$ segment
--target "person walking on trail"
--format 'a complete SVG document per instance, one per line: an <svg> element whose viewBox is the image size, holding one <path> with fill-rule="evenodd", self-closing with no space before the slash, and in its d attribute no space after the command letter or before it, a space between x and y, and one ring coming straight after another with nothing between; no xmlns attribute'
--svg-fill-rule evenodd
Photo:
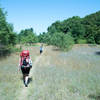
<svg viewBox="0 0 100 100"><path fill-rule="evenodd" d="M40 47L40 55L43 51L43 43Z"/></svg>
<svg viewBox="0 0 100 100"><path fill-rule="evenodd" d="M19 68L19 71L21 69L23 76L23 80L26 87L28 86L29 73L31 68L32 68L32 61L30 57L29 52L28 50L23 50L20 54Z"/></svg>

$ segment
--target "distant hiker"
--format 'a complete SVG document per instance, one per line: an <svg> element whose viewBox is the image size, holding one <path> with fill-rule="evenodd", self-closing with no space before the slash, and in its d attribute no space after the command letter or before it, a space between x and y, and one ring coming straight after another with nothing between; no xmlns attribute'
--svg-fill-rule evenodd
<svg viewBox="0 0 100 100"><path fill-rule="evenodd" d="M28 83L29 75L30 70L32 67L32 60L30 58L29 51L27 50L23 50L20 54L20 60L19 65L19 69L21 69L23 76L23 80L26 87L27 87Z"/></svg>
<svg viewBox="0 0 100 100"><path fill-rule="evenodd" d="M43 51L43 43L40 47L40 55Z"/></svg>

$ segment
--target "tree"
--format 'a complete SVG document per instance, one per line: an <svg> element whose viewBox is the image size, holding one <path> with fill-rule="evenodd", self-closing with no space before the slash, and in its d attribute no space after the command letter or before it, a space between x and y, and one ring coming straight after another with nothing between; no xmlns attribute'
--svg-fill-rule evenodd
<svg viewBox="0 0 100 100"><path fill-rule="evenodd" d="M19 40L19 42L24 43L34 43L38 42L38 38L35 33L34 33L32 28L28 29L22 30L21 31L18 36Z"/></svg>
<svg viewBox="0 0 100 100"><path fill-rule="evenodd" d="M13 25L8 23L6 20L6 13L4 13L2 8L0 8L0 43L7 46L12 44L13 46L16 42L16 35L13 31Z"/></svg>

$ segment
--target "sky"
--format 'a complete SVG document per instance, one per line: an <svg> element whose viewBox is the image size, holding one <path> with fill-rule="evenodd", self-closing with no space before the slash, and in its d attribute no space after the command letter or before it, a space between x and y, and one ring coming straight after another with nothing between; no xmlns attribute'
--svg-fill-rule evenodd
<svg viewBox="0 0 100 100"><path fill-rule="evenodd" d="M4 7L4 11L7 11L7 22L12 23L14 26L14 31L18 33L23 29L33 28L35 33L38 34L42 33L43 32L47 32L47 28L53 23L56 21L62 21L69 18L73 16L80 16L81 18L86 16L87 15L94 13L98 11L100 11L100 0L0 0L0 4L3 9Z"/></svg>

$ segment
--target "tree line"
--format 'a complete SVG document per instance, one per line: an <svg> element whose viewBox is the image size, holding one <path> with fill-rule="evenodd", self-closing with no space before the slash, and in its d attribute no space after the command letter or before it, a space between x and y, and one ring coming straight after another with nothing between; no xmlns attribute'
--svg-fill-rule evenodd
<svg viewBox="0 0 100 100"><path fill-rule="evenodd" d="M6 46L11 45L15 45L16 41L16 38L17 34L12 30L14 29L12 24L8 23L6 20L6 12L4 13L2 8L0 8L0 45L5 45Z"/></svg>
<svg viewBox="0 0 100 100"><path fill-rule="evenodd" d="M54 45L61 48L62 49L67 49L71 48L73 44L92 44L100 44L100 11L97 12L86 16L83 18L78 17L80 16L74 16L65 20L61 21L57 21L53 23L47 28L47 32L44 32L38 35L37 36L33 29L34 28L24 29L23 31L23 29L18 33L14 32L14 29L13 24L7 22L6 17L7 13L1 8L0 9L0 46L2 46L2 45L7 48L11 47L17 44L22 43L22 44L29 43L29 44L34 43L40 42L45 43L49 45Z"/></svg>
<svg viewBox="0 0 100 100"><path fill-rule="evenodd" d="M42 42L53 45L57 46L63 49L68 49L74 44L100 44L100 11L97 12L89 15L88 15L83 18L81 18L78 16L73 16L72 18L68 18L68 19L62 21L58 21L54 22L51 26L48 27L47 32L48 33L43 32L45 33L39 35L38 37L40 42Z"/></svg>
<svg viewBox="0 0 100 100"><path fill-rule="evenodd" d="M33 28L22 30L21 29L20 33L14 32L14 28L12 23L8 23L6 18L7 14L8 13L4 11L4 9L0 7L0 55L6 55L7 52L7 54L13 52L11 51L16 50L15 47L15 45L21 43L21 44L30 43L34 43L38 42L38 37L34 31L33 32Z"/></svg>
<svg viewBox="0 0 100 100"><path fill-rule="evenodd" d="M13 31L14 29L13 24L9 23L6 21L6 17L7 13L2 10L4 9L0 8L0 56L3 56L9 53L10 53L11 49L16 43L17 38L17 34Z"/></svg>

